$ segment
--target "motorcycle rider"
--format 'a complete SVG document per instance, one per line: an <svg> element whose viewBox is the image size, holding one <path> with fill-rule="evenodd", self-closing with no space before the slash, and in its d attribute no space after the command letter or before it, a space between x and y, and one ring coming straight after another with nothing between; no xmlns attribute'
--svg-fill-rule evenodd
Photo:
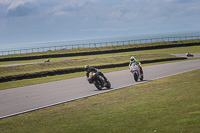
<svg viewBox="0 0 200 133"><path fill-rule="evenodd" d="M143 74L143 70L140 62L136 60L134 56L133 55L130 59L130 63L129 66L130 68L133 62L134 64L134 62L139 66L141 75Z"/></svg>
<svg viewBox="0 0 200 133"><path fill-rule="evenodd" d="M85 65L85 67L87 79L89 78L89 73L92 72L97 73L95 74L99 75L103 77L106 82L107 80L107 79L102 72L101 72L96 68L88 66L90 65ZM103 81L100 82L105 83Z"/></svg>

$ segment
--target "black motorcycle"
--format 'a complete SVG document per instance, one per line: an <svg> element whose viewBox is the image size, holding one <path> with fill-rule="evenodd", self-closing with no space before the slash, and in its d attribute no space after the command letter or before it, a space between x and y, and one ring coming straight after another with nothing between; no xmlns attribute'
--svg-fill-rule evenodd
<svg viewBox="0 0 200 133"><path fill-rule="evenodd" d="M111 88L111 83L107 80L105 80L102 76L97 74L98 73L90 72L89 74L89 78L88 79L89 83L93 83L98 90L102 90L103 87L106 87L107 89Z"/></svg>

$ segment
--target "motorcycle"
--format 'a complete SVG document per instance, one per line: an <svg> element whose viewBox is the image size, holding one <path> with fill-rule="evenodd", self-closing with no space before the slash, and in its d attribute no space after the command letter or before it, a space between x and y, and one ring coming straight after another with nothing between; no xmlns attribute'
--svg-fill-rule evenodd
<svg viewBox="0 0 200 133"><path fill-rule="evenodd" d="M134 80L137 82L139 78L141 82L142 81L143 81L144 76L142 73L141 75L140 68L137 63L133 63L130 68L130 72L133 73Z"/></svg>
<svg viewBox="0 0 200 133"><path fill-rule="evenodd" d="M106 87L107 89L111 88L111 84L108 80L106 81L102 76L97 74L93 72L90 72L89 74L89 78L88 79L89 83L93 83L98 90L102 90L103 87Z"/></svg>

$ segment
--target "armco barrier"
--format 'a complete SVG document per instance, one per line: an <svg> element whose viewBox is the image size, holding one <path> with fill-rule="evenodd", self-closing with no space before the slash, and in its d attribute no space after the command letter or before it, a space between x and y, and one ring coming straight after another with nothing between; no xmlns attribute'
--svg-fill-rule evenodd
<svg viewBox="0 0 200 133"><path fill-rule="evenodd" d="M45 71L33 73L29 73L17 75L10 76L0 77L0 82L17 81L15 80L29 79L43 77L47 76L51 76L65 74L73 73L77 72L81 72L85 71L84 68L72 68L68 69L62 69L50 71ZM188 59L184 57L178 57L176 58L171 58L161 59L149 60L141 61L142 64L148 63L152 63L157 62L166 61L179 60ZM112 68L116 67L120 67L127 66L128 68L129 63L125 62L127 63L113 64L97 66L93 66L99 69Z"/></svg>

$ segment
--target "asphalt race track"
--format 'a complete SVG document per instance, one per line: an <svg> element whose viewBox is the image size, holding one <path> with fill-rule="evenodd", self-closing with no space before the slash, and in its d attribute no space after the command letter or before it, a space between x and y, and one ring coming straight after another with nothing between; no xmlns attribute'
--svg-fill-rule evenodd
<svg viewBox="0 0 200 133"><path fill-rule="evenodd" d="M129 69L120 71L105 73L105 75L110 81L112 85L112 89L106 90L98 91L93 84L89 84L86 79L86 77L77 78L46 83L41 84L22 87L15 88L4 90L0 90L0 118L4 118L15 115L51 106L70 101L89 96L91 96L113 90L118 89L139 83L141 83L176 74L197 69L200 69L200 58L195 60L191 60L165 64L143 67L144 73L144 82L135 82L132 75L129 71Z"/></svg>

